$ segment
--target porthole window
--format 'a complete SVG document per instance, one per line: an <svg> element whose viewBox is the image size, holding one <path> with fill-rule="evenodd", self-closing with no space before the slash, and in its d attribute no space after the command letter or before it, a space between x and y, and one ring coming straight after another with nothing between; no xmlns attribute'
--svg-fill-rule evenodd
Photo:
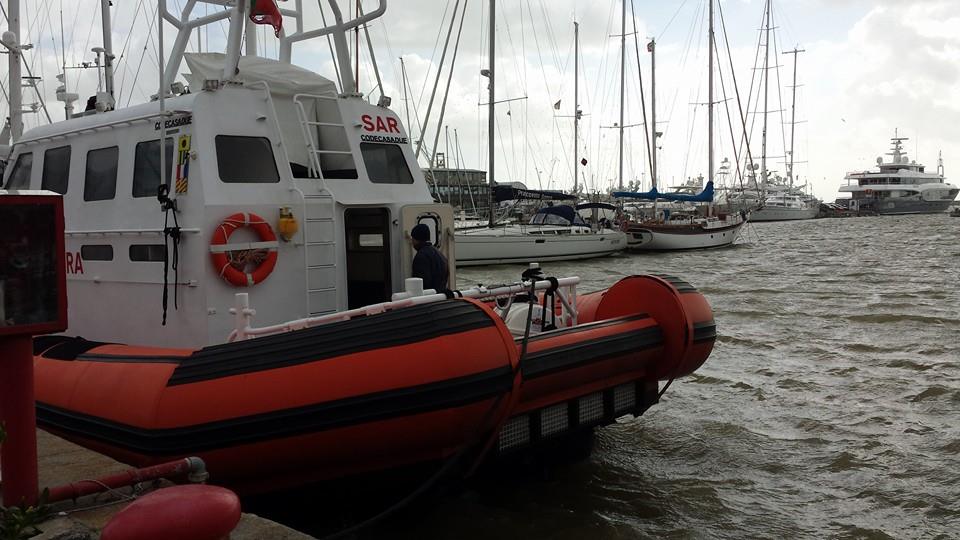
<svg viewBox="0 0 960 540"><path fill-rule="evenodd" d="M112 261L114 256L113 251L113 247L110 245L83 245L81 248L81 256L83 261Z"/></svg>
<svg viewBox="0 0 960 540"><path fill-rule="evenodd" d="M132 262L163 262L166 250L166 246L162 244L138 244L136 245L131 245L129 249L129 257Z"/></svg>

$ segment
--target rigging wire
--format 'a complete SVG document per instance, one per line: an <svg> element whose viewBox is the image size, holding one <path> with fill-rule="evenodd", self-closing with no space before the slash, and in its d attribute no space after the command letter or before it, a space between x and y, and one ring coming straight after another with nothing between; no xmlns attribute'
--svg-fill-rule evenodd
<svg viewBox="0 0 960 540"><path fill-rule="evenodd" d="M430 58L428 70L424 77L420 92L417 98L417 104L421 103L425 92L430 73L434 64L434 60L439 46L440 38L443 33L443 26L442 24L438 26L438 31ZM451 0L447 0L442 14L440 20L443 21L445 20L450 7ZM456 0L458 4L460 0ZM453 9L456 10L456 5Z"/></svg>
<svg viewBox="0 0 960 540"><path fill-rule="evenodd" d="M147 56L147 53L152 40L153 31L158 13L155 10L148 26L148 33L144 41L143 52L138 63L134 77L133 85L136 89L136 82L138 79L144 60ZM126 105L128 107L133 96L133 90L131 90L127 98Z"/></svg>
<svg viewBox="0 0 960 540"><path fill-rule="evenodd" d="M650 134L647 113L645 96L640 62L639 41L639 37L636 22L636 17L634 1L630 0L631 4L631 15L633 26L635 50L637 65L638 82L640 94L643 123L645 137L648 162L648 166L652 172L652 157L650 141ZM656 126L651 126L655 134Z"/></svg>

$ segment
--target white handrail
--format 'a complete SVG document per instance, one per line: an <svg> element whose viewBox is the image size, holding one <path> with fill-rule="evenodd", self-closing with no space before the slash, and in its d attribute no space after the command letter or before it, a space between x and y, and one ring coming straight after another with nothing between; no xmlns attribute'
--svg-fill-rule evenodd
<svg viewBox="0 0 960 540"><path fill-rule="evenodd" d="M448 295L427 290L424 295L410 295L414 290L408 284L408 292L394 294L394 300L321 316L298 319L279 324L258 328L250 326L256 311L250 307L249 297L248 293L236 293L235 298L235 307L229 310L235 317L235 328L229 335L226 341L231 342L304 329L329 323L348 320L354 317L372 315L419 305L441 302L448 299ZM531 281L523 281L516 284L490 288L481 285L454 293L456 297L471 298L490 301L499 298L511 298L518 294L529 292L531 288ZM557 290L564 315L569 315L573 325L577 325L576 294L576 285L580 283L580 277L557 278L558 289L567 289L567 295ZM550 280L538 280L532 284L535 291L547 290L553 286Z"/></svg>

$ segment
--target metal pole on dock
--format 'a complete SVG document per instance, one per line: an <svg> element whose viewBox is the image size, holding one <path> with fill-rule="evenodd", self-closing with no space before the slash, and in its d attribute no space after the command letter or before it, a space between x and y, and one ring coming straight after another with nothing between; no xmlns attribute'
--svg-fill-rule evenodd
<svg viewBox="0 0 960 540"><path fill-rule="evenodd" d="M2 485L3 505L9 507L24 504L31 505L36 502L38 494L38 476L33 361L33 341L31 335L0 336L0 422L6 434L6 439L0 447L0 469L3 473Z"/></svg>

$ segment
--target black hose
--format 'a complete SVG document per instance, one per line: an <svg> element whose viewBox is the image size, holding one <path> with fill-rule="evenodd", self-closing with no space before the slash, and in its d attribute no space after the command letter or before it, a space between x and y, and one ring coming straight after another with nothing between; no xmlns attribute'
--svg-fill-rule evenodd
<svg viewBox="0 0 960 540"><path fill-rule="evenodd" d="M466 444L452 456L429 478L413 491L400 500L376 515L360 523L344 529L322 538L322 540L336 540L358 532L374 525L400 510L415 500L419 496L433 488L462 458L479 440L479 436L477 441ZM531 277L531 288L524 337L521 344L521 352L517 363L513 370L512 375L516 377L526 356L532 321L532 315L536 297L535 277ZM484 458L493 442L499 433L496 429L492 436L482 448L474 462L468 470L467 476L477 468ZM480 423L481 426L485 424L497 409L504 398L510 392L506 392L498 395Z"/></svg>

